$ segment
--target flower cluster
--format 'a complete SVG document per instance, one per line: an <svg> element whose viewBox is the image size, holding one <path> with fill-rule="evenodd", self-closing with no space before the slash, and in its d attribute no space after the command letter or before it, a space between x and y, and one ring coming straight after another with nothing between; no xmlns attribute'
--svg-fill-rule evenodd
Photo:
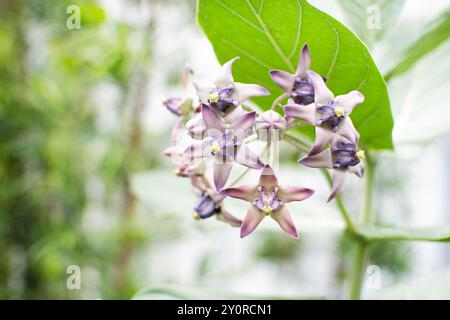
<svg viewBox="0 0 450 320"><path fill-rule="evenodd" d="M172 146L165 151L165 155L171 158L176 166L175 172L178 176L189 178L198 198L194 208L193 217L197 220L206 219L213 216L236 227L240 227L241 238L253 232L266 215L272 217L285 233L294 238L298 237L296 226L286 206L288 202L305 200L313 194L314 190L304 187L279 185L277 177L271 164L264 162L261 157L249 147L248 140L257 139L270 145L271 141L282 139L285 131L295 126L297 120L315 126L316 137L313 145L305 157L299 161L303 165L314 168L328 168L333 170L333 185L328 201L332 200L341 191L347 171L362 177L364 152L358 147L359 135L351 120L350 115L354 107L364 101L363 95L355 90L345 95L335 96L327 87L323 78L311 69L311 57L308 47L305 43L300 53L297 69L294 74L280 70L271 70L270 75L274 82L284 90L287 104L283 106L284 116L273 110L269 110L258 115L256 111L249 111L244 104L249 98L269 95L268 91L260 85L235 82L232 73L232 65L239 57L231 59L222 66L219 74L211 85L195 81L193 83L198 99L194 99L187 94L190 83L191 71L187 68L182 77L186 93L185 98L175 97L164 100L164 106L179 118L172 132ZM236 186L228 181L234 165L241 165L253 170L260 171L259 181L254 185L246 185ZM243 222L223 208L226 197L241 199L251 203ZM190 142L186 148L177 144L177 135L183 127L187 131ZM212 163L212 186L207 177L206 169Z"/></svg>

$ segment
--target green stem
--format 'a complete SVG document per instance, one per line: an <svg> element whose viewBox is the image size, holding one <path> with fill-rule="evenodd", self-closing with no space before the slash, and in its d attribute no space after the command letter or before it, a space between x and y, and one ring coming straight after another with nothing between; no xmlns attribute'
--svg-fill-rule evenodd
<svg viewBox="0 0 450 320"><path fill-rule="evenodd" d="M349 299L360 299L364 277L364 272L366 264L368 241L362 238L356 240L355 246L353 252L353 256L350 277L350 286ZM360 216L360 221L362 225L372 224L372 199L373 193L374 171L374 164L369 156L367 155L365 169L365 180L364 201L362 210Z"/></svg>
<svg viewBox="0 0 450 320"><path fill-rule="evenodd" d="M352 260L350 272L350 284L349 299L354 300L359 300L361 297L361 291L364 278L364 269L366 262L367 246L367 242L361 239L357 239L354 244Z"/></svg>

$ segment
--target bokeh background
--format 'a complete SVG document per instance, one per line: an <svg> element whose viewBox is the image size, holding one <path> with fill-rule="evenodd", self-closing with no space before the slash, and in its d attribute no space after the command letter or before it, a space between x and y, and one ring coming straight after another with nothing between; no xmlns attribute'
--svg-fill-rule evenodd
<svg viewBox="0 0 450 320"><path fill-rule="evenodd" d="M296 166L297 151L283 145L280 178L284 183L311 186L319 191L315 198L292 208L302 237L296 241L284 236L271 221L264 221L260 230L242 241L237 230L214 219L197 222L190 217L195 198L187 181L173 176L171 163L161 153L169 144L171 128L176 120L160 103L164 97L182 93L180 74L187 63L198 79L212 79L218 67L212 48L196 23L194 0L108 0L99 1L0 0L0 299L187 298L263 297L300 298L346 298L349 248L342 221L333 204L324 205L328 188L319 172ZM450 146L449 39L404 74L388 82L395 122L395 152L380 154L375 199L377 220L384 225L417 226L450 226ZM434 0L432 5L421 0L381 1L314 0L310 2L338 19L358 34L369 47L380 70L386 73L399 60L404 50L450 9L450 0ZM364 298L450 298L450 244L438 243L385 241L370 247L368 277L379 271L380 286L364 285ZM362 183L353 177L346 186L344 198L353 214L359 210L358 193ZM375 3L383 6L380 29L367 29L367 7ZM81 30L69 30L66 25L69 5L78 5L81 10ZM69 265L78 265L81 271L81 290L69 290L66 285ZM241 218L246 210L240 203L229 201L228 208Z"/></svg>

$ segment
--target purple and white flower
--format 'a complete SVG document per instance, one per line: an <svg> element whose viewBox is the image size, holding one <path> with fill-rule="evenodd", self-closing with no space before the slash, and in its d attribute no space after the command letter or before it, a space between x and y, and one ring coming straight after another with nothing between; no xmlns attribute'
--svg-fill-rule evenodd
<svg viewBox="0 0 450 320"><path fill-rule="evenodd" d="M172 162L176 165L176 169L174 171L175 175L182 177L190 177L194 176L203 175L206 169L205 162L201 159L191 159L182 151L185 151L177 146L173 146L168 148L164 151L164 155L170 158Z"/></svg>
<svg viewBox="0 0 450 320"><path fill-rule="evenodd" d="M300 119L316 126L316 137L315 142L308 155L313 155L321 152L332 139L337 134L346 138L356 145L358 144L359 134L355 128L349 116L356 105L360 104L364 101L364 97L359 91L353 90L347 94L334 97L333 93L326 86L321 76L312 71L306 71L313 85L315 94L315 100L314 104L304 106L297 104L289 104L283 107L286 114L289 117Z"/></svg>
<svg viewBox="0 0 450 320"><path fill-rule="evenodd" d="M285 204L292 201L301 201L310 197L315 191L302 187L286 187L278 185L278 180L272 168L267 164L262 171L259 179L258 186L246 185L224 189L222 192L231 197L241 199L252 203L241 226L240 236L244 237L253 232L263 219L264 217L269 216L275 220L280 226L283 231L293 238L298 238L298 233L294 222Z"/></svg>
<svg viewBox="0 0 450 320"><path fill-rule="evenodd" d="M188 117L190 113L194 110L193 105L193 101L192 97L189 97L189 87L191 82L190 78L192 71L188 66L184 70L181 78L185 94L184 98L177 96L170 97L163 100L163 104L170 112L179 117Z"/></svg>
<svg viewBox="0 0 450 320"><path fill-rule="evenodd" d="M212 158L214 161L213 169L214 173L214 182L216 190L220 191L225 185L229 177L234 161L250 168L259 169L263 167L263 164L258 156L243 143L244 139L253 132L253 127L256 116L255 112L246 113L242 116L230 124L226 125L222 119L208 105L202 104L202 117L207 129L206 132L207 137L198 142L195 142L184 151L191 159L200 158Z"/></svg>
<svg viewBox="0 0 450 320"><path fill-rule="evenodd" d="M239 83L234 81L232 73L232 64L240 57L235 57L223 65L218 76L213 84L203 84L198 82L194 82L197 93L202 103L208 104L215 112L222 116L226 116L249 98L257 96L265 96L270 94L266 89L259 85Z"/></svg>
<svg viewBox="0 0 450 320"><path fill-rule="evenodd" d="M307 73L311 65L311 56L307 44L305 44L300 53L297 68L295 74L280 70L271 70L270 75L274 82L285 91L294 102L295 103L301 105L307 105L314 102L314 89Z"/></svg>
<svg viewBox="0 0 450 320"><path fill-rule="evenodd" d="M286 119L276 112L272 110L266 111L256 118L255 124L255 128L257 132L259 139L265 141L273 139L279 140L287 126Z"/></svg>
<svg viewBox="0 0 450 320"><path fill-rule="evenodd" d="M357 145L343 137L336 135L331 142L330 147L315 155L309 155L299 161L303 165L313 168L326 168L333 169L333 183L331 192L328 199L329 202L336 197L336 196L341 190L344 184L347 173L348 172L356 174L358 177L362 177L364 171L364 167L362 161L364 159L365 155L363 150L359 149Z"/></svg>
<svg viewBox="0 0 450 320"><path fill-rule="evenodd" d="M229 224L234 227L240 227L243 220L241 220L230 213L224 208L223 201L227 195L222 192L217 192L213 191L208 182L204 176L197 176L192 178L194 190L198 193L198 199L194 206L192 215L195 220L202 220L214 216L218 219Z"/></svg>

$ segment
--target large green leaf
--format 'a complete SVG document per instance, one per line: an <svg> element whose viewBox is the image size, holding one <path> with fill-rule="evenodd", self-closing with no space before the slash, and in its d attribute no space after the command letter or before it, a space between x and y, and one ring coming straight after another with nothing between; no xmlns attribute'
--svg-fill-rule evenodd
<svg viewBox="0 0 450 320"><path fill-rule="evenodd" d="M328 86L336 95L343 94L355 89L360 90L366 98L365 102L354 110L352 118L361 135L361 144L365 147L375 149L392 149L392 131L393 123L388 95L385 82L365 46L353 33L332 17L315 8L303 0L244 0L240 1L230 0L198 0L198 16L199 22L213 46L219 61L223 63L235 56L241 56L241 60L234 65L234 74L237 80L250 83L259 83L271 91L272 97L258 98L254 100L262 109L268 109L275 97L281 94L281 90L271 80L268 73L269 69L281 69L293 72L295 68L301 46L306 42L310 48L313 60L312 68L326 78Z"/></svg>
<svg viewBox="0 0 450 320"><path fill-rule="evenodd" d="M426 55L442 44L450 38L450 9L444 12L441 16L428 26L428 30L406 50L402 58L386 75L386 80L402 74L409 70L417 62Z"/></svg>
<svg viewBox="0 0 450 320"><path fill-rule="evenodd" d="M405 228L391 227L373 226L369 226L359 225L357 228L359 233L365 237L370 240L398 240L421 241L437 241L446 242L450 241L450 226L435 227L417 228Z"/></svg>

